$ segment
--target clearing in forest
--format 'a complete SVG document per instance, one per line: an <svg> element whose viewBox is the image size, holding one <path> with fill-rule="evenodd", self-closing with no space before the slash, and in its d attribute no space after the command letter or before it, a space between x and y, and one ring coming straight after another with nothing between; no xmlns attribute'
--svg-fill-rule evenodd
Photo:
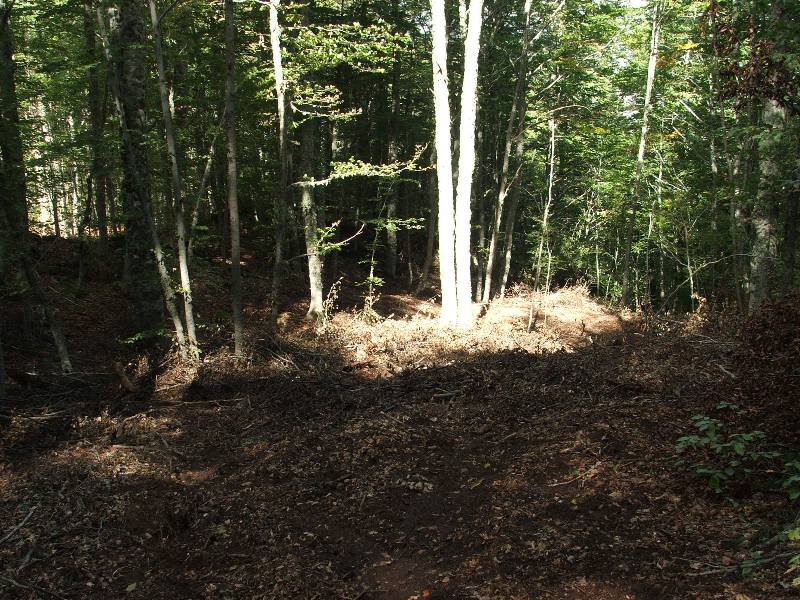
<svg viewBox="0 0 800 600"><path fill-rule="evenodd" d="M354 312L337 312L320 334L303 325L302 310L284 315L282 333L248 332L260 342L250 363L242 367L222 352L208 357L196 371L179 367L168 354L141 355L127 370L138 391L128 394L112 375L77 374L58 383L39 382L5 412L2 429L0 590L8 598L427 598L790 598L798 595L784 584L785 561L765 561L755 578L741 580L741 565L791 517L784 495L766 490L739 490L733 503L714 493L702 479L675 464L675 438L692 431L691 417L730 398L741 365L734 361L741 343L699 318L686 322L626 318L591 299L584 289L568 289L549 295L514 294L492 304L471 333L440 328L427 301L401 294L386 294L377 305L381 320L366 322ZM68 329L80 323L85 306L64 306ZM762 557L778 552L766 545ZM93 344L105 344L100 330Z"/></svg>

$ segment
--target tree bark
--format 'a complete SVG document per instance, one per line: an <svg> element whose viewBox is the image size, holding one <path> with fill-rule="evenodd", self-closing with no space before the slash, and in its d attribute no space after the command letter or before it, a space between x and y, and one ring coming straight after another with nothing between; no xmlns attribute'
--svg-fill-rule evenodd
<svg viewBox="0 0 800 600"><path fill-rule="evenodd" d="M199 222L199 217L200 207L205 196L206 198L209 178L214 165L216 143L221 127L224 123L225 115L223 110L222 122L218 128L212 134L212 138L209 147L206 160L194 201L191 212L191 217L188 235L187 249L188 255L187 259L190 266L193 258L193 249L196 229Z"/></svg>
<svg viewBox="0 0 800 600"><path fill-rule="evenodd" d="M314 195L314 186L301 184L301 205L307 257L310 292L310 301L307 318L319 322L323 316L322 280L323 262L318 250L319 243L318 234L318 215ZM315 154L315 131L317 125L314 118L307 118L301 126L301 152L303 159L303 164L302 168L305 179L313 180L313 161Z"/></svg>
<svg viewBox="0 0 800 600"><path fill-rule="evenodd" d="M91 66L88 71L87 92L87 104L89 108L91 129L91 171L90 176L93 182L99 239L99 252L101 256L106 256L108 247L107 204L105 188L101 180L105 169L102 148L103 129L105 123L104 104L103 99L107 90L100 83L96 65L97 60L96 37L96 23L92 6L92 0L86 0L84 4L84 30L86 58Z"/></svg>
<svg viewBox="0 0 800 600"><path fill-rule="evenodd" d="M274 323L277 319L279 308L279 298L285 267L283 257L286 233L288 206L290 201L289 190L290 165L289 148L289 115L286 104L286 84L283 73L281 43L281 29L278 12L280 0L272 0L269 6L271 46L275 79L279 127L280 188L276 197L275 224L274 228L275 236L275 245L272 281L271 318Z"/></svg>
<svg viewBox="0 0 800 600"><path fill-rule="evenodd" d="M778 153L780 144L775 135L784 129L786 117L785 111L775 100L765 100L762 113L764 125L768 128L759 145L759 186L751 217L753 236L750 263L750 284L748 309L751 313L771 296L774 264L778 254L777 224L777 193L780 187L780 170Z"/></svg>
<svg viewBox="0 0 800 600"><path fill-rule="evenodd" d="M399 182L393 181L387 197L387 204L386 233L387 239L385 263L387 277L394 279L397 275L397 227L395 223L398 208ZM400 74L400 63L397 54L395 54L392 73L391 111L388 132L388 139L387 160L390 165L397 162L399 156L398 141L400 92L399 88ZM396 0L395 1L395 13L396 11Z"/></svg>
<svg viewBox="0 0 800 600"><path fill-rule="evenodd" d="M449 325L455 324L457 316L456 280L455 257L455 229L451 141L451 124L448 83L447 60L447 36L444 0L431 0L432 22L432 60L435 121L435 144L437 156L438 193L439 251L440 281L442 298L441 323Z"/></svg>
<svg viewBox="0 0 800 600"><path fill-rule="evenodd" d="M125 247L126 281L134 307L137 326L140 331L152 330L160 326L162 315L162 297L172 320L182 358L186 356L186 343L183 325L176 305L172 281L167 270L160 241L151 210L145 145L144 86L145 77L143 55L144 34L138 4L132 0L122 0L118 9L110 7L111 31L110 37L101 10L97 8L98 23L108 63L111 69L110 85L120 129L123 173L122 190L122 205L125 216Z"/></svg>
<svg viewBox="0 0 800 600"><path fill-rule="evenodd" d="M431 169L428 177L427 192L429 204L429 214L426 226L426 250L425 257L421 272L419 281L416 288L418 294L428 286L430 273L433 263L437 224L437 192L436 185L437 181L436 170L436 155L434 150L431 157Z"/></svg>
<svg viewBox="0 0 800 600"><path fill-rule="evenodd" d="M230 226L231 264L231 299L234 334L234 352L237 357L242 357L244 352L244 328L242 306L242 296L240 230L238 199L238 188L235 96L236 92L235 71L235 39L234 6L233 0L225 0L225 101L227 148L227 196Z"/></svg>
<svg viewBox="0 0 800 600"><path fill-rule="evenodd" d="M475 126L477 106L480 40L483 16L483 0L471 0L469 7L468 27L465 42L464 71L462 82L459 142L458 180L455 203L455 252L457 295L457 324L462 328L469 328L473 323L471 273L471 225L472 207L471 203L475 161Z"/></svg>
<svg viewBox="0 0 800 600"><path fill-rule="evenodd" d="M512 184L511 197L511 202L509 206L504 236L505 242L505 252L501 283L498 296L502 298L505 292L510 271L513 245L513 237L522 183L521 179L522 175L521 168ZM520 162L520 168L522 164L524 148L524 132L517 137L517 147L516 151ZM524 114L522 118L524 124Z"/></svg>
<svg viewBox="0 0 800 600"><path fill-rule="evenodd" d="M517 75L517 80L507 126L503 156L499 179L498 193L496 201L486 264L485 280L483 286L483 293L482 302L487 303L491 297L493 273L499 244L499 237L504 209L505 200L509 192L511 156L515 138L524 135L523 129L526 109L526 99L528 60L528 52L530 40L531 0L525 0L524 9L524 24L522 48ZM519 118L519 126L516 124ZM522 158L521 153L518 158Z"/></svg>
<svg viewBox="0 0 800 600"><path fill-rule="evenodd" d="M178 164L177 143L170 102L170 95L167 83L164 63L160 22L155 0L148 0L153 30L153 40L158 73L159 88L173 191L173 207L176 232L176 241L181 289L184 302L184 313L187 341L187 350L191 358L195 360L199 358L200 351L197 340L193 308L193 301L188 256L183 185Z"/></svg>
<svg viewBox="0 0 800 600"><path fill-rule="evenodd" d="M541 236L537 252L534 285L534 290L539 290L542 265L542 258L546 240L549 234L549 216L553 200L553 195L555 175L555 161L556 133L557 125L552 112L548 121L548 126L550 134L548 164L549 162L548 187L547 197L543 211Z"/></svg>
<svg viewBox="0 0 800 600"><path fill-rule="evenodd" d="M7 0L0 0L0 161L3 176L0 180L0 193L3 197L2 206L4 219L8 227L11 247L16 249L16 258L20 263L29 287L34 297L42 306L59 357L61 369L64 373L72 372L72 366L59 318L48 298L30 255L26 176L22 140L20 130L19 109L16 87L13 35L10 22L12 3Z"/></svg>
<svg viewBox="0 0 800 600"><path fill-rule="evenodd" d="M786 294L790 293L794 286L797 243L798 209L800 202L800 183L795 182L789 193L786 209L784 234L783 269L783 293ZM800 181L800 173L797 176Z"/></svg>

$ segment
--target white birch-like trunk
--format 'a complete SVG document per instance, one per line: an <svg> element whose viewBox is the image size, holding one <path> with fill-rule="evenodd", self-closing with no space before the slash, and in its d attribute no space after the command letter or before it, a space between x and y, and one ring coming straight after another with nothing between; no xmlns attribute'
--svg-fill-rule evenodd
<svg viewBox="0 0 800 600"><path fill-rule="evenodd" d="M455 230L451 143L450 113L447 66L447 36L444 0L431 0L432 26L432 61L435 120L435 143L437 156L439 236L439 262L442 299L441 322L448 325L455 324L457 317L456 280L455 257Z"/></svg>
<svg viewBox="0 0 800 600"><path fill-rule="evenodd" d="M464 71L461 98L461 113L459 137L459 166L455 205L455 253L457 292L457 324L463 328L469 328L473 322L472 307L471 262L471 200L475 162L475 126L477 107L477 94L481 29L483 0L470 0L467 34L465 44Z"/></svg>

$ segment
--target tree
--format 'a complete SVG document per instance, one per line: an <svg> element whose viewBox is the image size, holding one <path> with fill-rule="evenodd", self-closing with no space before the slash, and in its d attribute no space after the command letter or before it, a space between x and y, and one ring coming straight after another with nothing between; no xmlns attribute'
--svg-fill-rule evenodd
<svg viewBox="0 0 800 600"><path fill-rule="evenodd" d="M233 0L225 0L225 109L227 144L227 196L230 225L231 265L231 290L232 318L234 330L234 352L237 357L242 357L244 352L244 324L242 306L241 254L238 191L236 121L235 105L236 101L235 61L235 32Z"/></svg>
<svg viewBox="0 0 800 600"><path fill-rule="evenodd" d="M435 143L437 158L436 165L438 177L439 262L442 303L440 319L445 324L454 324L457 319L456 275L455 258L455 222L453 198L453 181L451 157L450 108L449 97L449 82L447 72L447 36L444 0L431 0L432 28L432 52L433 88L435 115Z"/></svg>
<svg viewBox="0 0 800 600"><path fill-rule="evenodd" d="M632 249L636 217L640 196L642 173L644 162L648 130L648 121L659 50L659 45L661 10L661 0L655 0L653 10L649 60L648 64L640 134L635 171L633 189L629 203L630 208L625 209L625 240L622 291L622 302L626 305L630 305L630 298L632 257Z"/></svg>
<svg viewBox="0 0 800 600"><path fill-rule="evenodd" d="M168 88L162 48L161 23L163 16L158 14L155 0L149 0L149 5L153 30L153 38L158 75L159 89L173 190L173 202L181 291L184 301L184 315L187 338L187 349L191 357L195 360L199 358L199 349L197 341L193 306L191 277L189 271L188 244L186 228L183 185L178 164L177 141L170 106Z"/></svg>
<svg viewBox="0 0 800 600"><path fill-rule="evenodd" d="M308 265L308 272L310 291L310 301L306 317L318 323L323 317L323 285L322 281L323 261L319 251L318 220L318 209L315 199L315 191L313 183L315 150L317 130L316 117L306 117L301 126L300 134L301 140L302 169L305 180L300 182L301 204L303 227Z"/></svg>
<svg viewBox="0 0 800 600"><path fill-rule="evenodd" d="M458 181L455 203L455 220L456 234L455 247L457 294L457 322L460 327L467 328L472 324L471 247L471 205L475 157L475 126L477 103L480 41L483 18L483 0L471 0L469 7L469 14L466 38L464 44L464 73L462 81L461 102L461 115L459 133L459 158Z"/></svg>
<svg viewBox="0 0 800 600"><path fill-rule="evenodd" d="M271 46L277 103L280 171L279 188L276 198L275 223L275 247L272 280L272 294L271 317L273 321L277 320L281 283L284 269L283 256L289 200L289 179L290 175L289 120L290 114L287 109L286 98L287 93L283 70L281 44L281 30L278 11L280 4L280 0L271 0L269 7L269 14Z"/></svg>
<svg viewBox="0 0 800 600"><path fill-rule="evenodd" d="M507 273L510 269L511 249L511 238L518 200L519 188L517 177L510 172L512 150L516 146L518 159L522 161L524 148L524 126L527 103L526 98L528 71L528 55L530 42L531 0L525 0L523 12L524 19L522 47L516 77L516 85L506 128L504 149L499 178L499 187L496 200L489 244L483 288L482 303L488 303L491 297L493 273L495 265L505 200L512 185L514 185L514 202L507 219L506 232L506 258L503 273L503 280L507 279ZM515 145L515 139L523 142ZM500 287L505 288L504 282Z"/></svg>
<svg viewBox="0 0 800 600"><path fill-rule="evenodd" d="M3 197L3 210L2 219L8 232L6 236L16 250L15 258L20 264L28 285L36 299L42 307L58 353L62 371L66 373L72 371L72 365L58 316L47 296L30 255L26 175L21 134L15 72L13 34L11 27L12 1L0 0L0 175L0 191ZM5 256L0 256L0 260L5 261Z"/></svg>

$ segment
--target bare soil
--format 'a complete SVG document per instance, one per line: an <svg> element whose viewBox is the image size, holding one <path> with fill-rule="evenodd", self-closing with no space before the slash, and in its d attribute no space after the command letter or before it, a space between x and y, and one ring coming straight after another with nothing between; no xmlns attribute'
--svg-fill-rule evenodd
<svg viewBox="0 0 800 600"><path fill-rule="evenodd" d="M798 506L780 492L748 488L729 501L710 490L703 478L675 465L675 439L693 431L691 417L727 399L764 406L787 390L780 381L761 397L743 379L743 346L734 326L701 314L688 319L627 316L600 304L579 288L538 296L521 289L493 303L468 334L440 327L433 299L387 288L376 307L379 320L360 317L357 294L346 280L339 306L321 332L303 320L302 279L277 331L267 325L267 277L259 277L255 260L245 268L250 359L241 364L228 355L224 263L204 262L197 293L207 356L198 367L182 366L163 345L126 344L120 340L132 333L119 286L96 276L84 297L72 297L53 276L60 271L54 253L48 263L78 371L67 378L52 374L46 337L30 342L14 335L21 308L12 304L6 316L4 339L10 368L38 374L14 385L0 421L0 598L129 598L506 599L799 598L785 573L788 559L769 562L745 579L738 567L760 546L766 557L786 550L768 542L797 517ZM112 370L120 360L139 392L127 393ZM777 418L773 434L791 440L798 431ZM792 336L782 350L797 352Z"/></svg>

